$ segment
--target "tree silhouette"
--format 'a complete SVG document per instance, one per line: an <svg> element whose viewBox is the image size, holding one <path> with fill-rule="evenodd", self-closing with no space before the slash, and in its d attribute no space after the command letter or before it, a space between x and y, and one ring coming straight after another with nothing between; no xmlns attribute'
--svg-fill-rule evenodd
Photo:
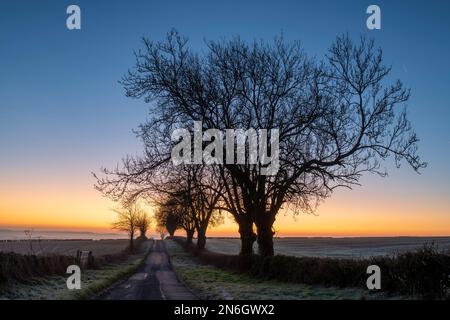
<svg viewBox="0 0 450 320"><path fill-rule="evenodd" d="M139 216L138 216L136 224L140 234L139 238L143 239L147 239L146 234L150 226L151 222L150 218L146 212L144 211L143 210Z"/></svg>
<svg viewBox="0 0 450 320"><path fill-rule="evenodd" d="M197 235L197 249L204 249L206 245L206 231L210 225L215 226L219 224L223 221L222 216L218 207L220 198L223 194L223 183L212 167L206 166L200 166L188 165L183 167L184 169L181 175L176 176L175 180L180 185L186 184L186 189L187 203L190 209L190 213L194 222Z"/></svg>
<svg viewBox="0 0 450 320"><path fill-rule="evenodd" d="M382 51L374 47L374 42L363 38L356 45L345 35L337 38L322 61L309 59L298 42L287 44L281 36L270 43L259 41L248 43L238 38L229 41L207 42L207 53L198 54L189 48L187 40L173 30L162 43L144 39L144 48L136 52L136 64L122 80L128 97L141 98L150 103L151 117L139 127L138 134L145 146L144 157L128 157L123 160L123 166L114 170L103 170L104 176L98 179L97 188L112 198L134 193L142 184L168 173L172 148L171 133L178 128L187 128L192 131L193 121L202 121L203 129L279 129L279 169L275 175L261 175L268 165L238 164L216 164L224 185L221 199L222 209L231 213L238 224L242 242L240 254L250 254L255 240L254 225L260 254L267 256L273 255L273 224L282 206L287 207L295 214L314 211L317 205L337 188L357 186L363 173L387 174L381 162L391 157L398 167L404 161L416 171L426 166L417 153L417 138L402 106L408 101L410 93L399 80L389 84L388 77L391 69L382 64Z"/></svg>
<svg viewBox="0 0 450 320"><path fill-rule="evenodd" d="M115 222L113 222L112 227L117 230L126 232L129 237L129 248L130 252L134 252L134 237L135 233L138 229L138 224L140 217L145 214L136 204L132 204L128 205L124 205L123 208L117 209L112 210L117 213L117 217Z"/></svg>
<svg viewBox="0 0 450 320"><path fill-rule="evenodd" d="M156 218L158 228L162 230L166 229L170 236L173 237L177 229L181 228L181 224L179 220L179 216L175 209L176 208L175 203L170 201L166 201L159 206L155 214L155 220Z"/></svg>
<svg viewBox="0 0 450 320"><path fill-rule="evenodd" d="M191 211L191 207L189 197L185 190L178 190L167 196L159 205L156 214L156 219L160 226L164 226L171 236L173 237L176 230L181 228L185 230L186 232L187 243L191 243L195 232L195 225L194 216Z"/></svg>

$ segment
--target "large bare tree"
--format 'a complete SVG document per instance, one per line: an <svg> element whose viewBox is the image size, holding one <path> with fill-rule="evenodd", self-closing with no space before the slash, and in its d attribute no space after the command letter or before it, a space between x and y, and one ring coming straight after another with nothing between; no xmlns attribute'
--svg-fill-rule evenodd
<svg viewBox="0 0 450 320"><path fill-rule="evenodd" d="M286 43L281 36L270 43L259 41L248 43L236 38L230 41L209 42L207 53L199 54L189 48L187 40L172 30L164 42L154 42L144 38L144 49L136 52L136 64L122 80L128 97L141 98L150 103L151 117L137 130L146 148L142 158L124 158L123 166L114 170L104 170L104 176L98 179L97 188L113 198L136 192L140 184L159 179L168 166L173 145L170 134L177 128L192 129L193 121L202 121L203 129L277 129L279 133L279 170L274 175L262 175L267 165L254 165L248 162L217 165L224 187L221 199L222 209L230 212L238 223L242 242L241 254L250 254L255 240L254 225L260 254L273 255L273 225L282 205L287 206L295 214L304 211L313 211L321 200L329 196L335 188L356 186L363 173L375 173L385 177L387 170L380 164L390 156L398 167L404 161L417 171L426 165L417 154L417 138L407 118L404 106L410 95L400 81L389 82L388 76L391 69L382 63L382 53L372 42L363 38L356 45L346 36L337 37L323 61L309 60L298 42Z"/></svg>

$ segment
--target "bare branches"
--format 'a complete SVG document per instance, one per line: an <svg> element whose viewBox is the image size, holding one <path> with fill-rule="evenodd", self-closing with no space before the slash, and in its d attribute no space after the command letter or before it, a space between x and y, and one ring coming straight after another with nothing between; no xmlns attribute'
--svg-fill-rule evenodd
<svg viewBox="0 0 450 320"><path fill-rule="evenodd" d="M270 43L261 41L248 43L238 38L227 41L207 42L208 52L199 55L189 48L187 39L182 37L175 31L171 31L164 42L154 42L144 38L144 48L136 52L136 64L122 80L127 96L152 101L149 119L139 127L136 133L145 146L142 157L125 157L121 166L112 171L104 170L102 178L97 177L97 189L110 198L132 201L138 197L147 197L157 202L173 195L171 190L181 190L172 186L182 186L187 192L191 209L202 216L197 221L214 221L206 212L213 212L212 208L229 211L245 232L252 233L253 222L262 234L271 234L271 227L280 208L286 203L296 213L302 211L313 212L318 203L327 197L337 188L357 186L363 173L374 173L385 177L386 169L381 167L382 162L391 157L398 166L405 161L417 172L427 165L418 156L418 139L407 117L404 107L410 96L410 91L399 81L389 82L390 67L384 66L381 49L376 48L374 42L363 38L355 45L346 34L337 38L322 61L309 59L298 42L286 43L281 36ZM280 161L279 171L274 176L261 176L264 165L238 164L216 165L210 171L203 168L174 168L170 162L170 152L173 145L170 136L174 129L181 128L192 130L193 121L201 120L205 129L279 129ZM251 240L251 235L240 236Z"/></svg>
<svg viewBox="0 0 450 320"><path fill-rule="evenodd" d="M132 253L134 250L133 242L135 233L139 228L144 235L149 222L148 218L145 212L136 204L131 204L123 207L119 209L113 209L113 211L117 213L117 217L116 221L112 225L113 229L126 232L128 234L130 241L129 248Z"/></svg>
<svg viewBox="0 0 450 320"><path fill-rule="evenodd" d="M151 224L151 220L147 213L143 211L141 211L141 212L137 218L136 225L140 233L140 238L142 238L146 239L146 234Z"/></svg>

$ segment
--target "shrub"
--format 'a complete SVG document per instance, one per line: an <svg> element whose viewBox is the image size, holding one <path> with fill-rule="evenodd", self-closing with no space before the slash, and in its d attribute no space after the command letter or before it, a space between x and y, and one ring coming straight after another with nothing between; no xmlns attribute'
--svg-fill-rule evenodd
<svg viewBox="0 0 450 320"><path fill-rule="evenodd" d="M381 276L382 290L389 292L395 292L429 299L434 298L449 298L450 282L450 255L446 253L439 253L433 245L428 245L415 251L389 256L377 257L359 260L351 259L320 258L314 257L299 257L280 255L269 257L263 257L256 255L245 257L215 253L204 250L198 250L193 244L186 244L183 238L174 236L174 240L195 256L203 263L234 271L246 273L257 278L307 284L318 284L327 286L350 287L366 287L366 281L368 277L366 270L369 265L378 265L381 270Z"/></svg>
<svg viewBox="0 0 450 320"><path fill-rule="evenodd" d="M66 275L67 267L74 264L79 265L80 261L78 261L76 256L69 256L53 254L45 255L26 255L10 252L0 252L0 284L6 283L12 280L19 281L25 281L33 277L56 275ZM124 249L121 253L96 256L90 256L87 266L88 269L96 269L108 264L114 263L127 258L129 253L129 248ZM135 241L136 248L139 248L143 242L143 240Z"/></svg>
<svg viewBox="0 0 450 320"><path fill-rule="evenodd" d="M76 263L76 258L71 256L51 255L44 256L28 255L23 255L15 253L6 253L0 252L0 283L4 283L13 280L22 281L32 277L51 275L62 274L66 273L67 266Z"/></svg>
<svg viewBox="0 0 450 320"><path fill-rule="evenodd" d="M433 245L428 245L414 252L409 252L397 255L393 257L377 258L372 259L373 264L379 265L382 270L382 282L389 290L394 290L413 295L419 295L425 298L448 298L450 287L450 255L439 253Z"/></svg>

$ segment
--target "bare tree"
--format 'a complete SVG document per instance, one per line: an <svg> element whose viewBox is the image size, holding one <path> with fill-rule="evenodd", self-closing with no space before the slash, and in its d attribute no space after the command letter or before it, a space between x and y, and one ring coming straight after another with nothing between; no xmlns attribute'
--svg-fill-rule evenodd
<svg viewBox="0 0 450 320"><path fill-rule="evenodd" d="M357 46L346 36L338 37L323 61L309 60L298 42L287 44L281 36L272 43L259 42L247 43L238 38L228 41L208 43L209 51L203 55L194 53L188 46L188 41L173 30L164 42L153 42L144 38L144 49L136 52L136 66L122 80L127 96L157 102L150 105L152 117L140 127L138 133L146 146L143 158L125 157L122 167L115 170L103 170L105 176L97 180L97 188L105 194L114 198L142 190L142 184L157 180L167 172L173 143L169 134L176 128L192 128L193 121L201 121L205 129L277 129L279 133L279 170L272 176L262 174L268 165L238 164L217 165L225 188L220 201L224 205L219 209L229 211L238 223L242 242L241 254L251 254L256 231L260 254L273 255L273 225L280 209L285 205L295 214L314 211L317 205L337 188L357 186L363 173L375 173L385 177L387 172L380 163L391 156L398 167L404 161L417 171L426 166L417 155L417 139L403 107L411 95L399 80L390 84L387 79L391 69L383 65L381 49L376 49L373 42L363 38Z"/></svg>
<svg viewBox="0 0 450 320"><path fill-rule="evenodd" d="M113 211L117 213L117 217L115 222L113 222L112 227L117 230L126 232L129 237L129 248L130 252L134 252L134 237L135 233L138 229L138 224L139 218L145 213L135 204L130 205L126 205L119 209L113 209Z"/></svg>
<svg viewBox="0 0 450 320"><path fill-rule="evenodd" d="M157 229L161 231L162 230L166 230L172 238L176 230L182 227L180 222L178 213L175 211L175 207L174 203L168 201L159 205L159 206L155 214L155 218L157 222Z"/></svg>
<svg viewBox="0 0 450 320"><path fill-rule="evenodd" d="M143 239L147 239L146 234L150 226L151 222L150 218L147 213L148 212L142 211L141 210L141 214L138 216L136 224L137 224L137 228L139 229L140 234L139 238Z"/></svg>
<svg viewBox="0 0 450 320"><path fill-rule="evenodd" d="M167 231L168 233L167 229L163 226L157 225L155 230L160 236L161 240L164 240L166 237Z"/></svg>
<svg viewBox="0 0 450 320"><path fill-rule="evenodd" d="M216 226L223 222L223 218L219 209L219 201L223 195L224 184L213 167L201 166L190 166L192 169L186 180L190 181L188 187L189 197L191 208L191 212L194 218L195 226L197 233L197 248L203 250L206 245L206 233L209 226Z"/></svg>
<svg viewBox="0 0 450 320"><path fill-rule="evenodd" d="M144 198L159 208L156 216L160 226L164 226L169 232L172 237L176 229L183 228L187 234L187 241L192 242L193 235L197 230L197 247L204 250L206 242L206 231L210 225L214 226L220 224L223 220L220 212L219 201L223 194L224 186L218 171L213 167L202 165L184 165L174 166L168 163L163 167L159 167L159 172L153 174L152 177L138 183L128 183L129 190L120 196L121 200L126 199L126 202L132 202L139 198Z"/></svg>
<svg viewBox="0 0 450 320"><path fill-rule="evenodd" d="M167 196L166 200L161 202L156 213L156 217L159 226L167 228L166 229L173 238L176 229L184 229L186 233L187 243L191 243L195 232L195 225L194 216L191 210L190 200L188 195L185 190L178 190Z"/></svg>
<svg viewBox="0 0 450 320"><path fill-rule="evenodd" d="M186 232L186 243L192 243L195 231L196 224L195 221L195 216L192 210L190 194L184 189L182 189L171 197L172 202L175 207L174 211L175 210L178 216L179 222L181 226Z"/></svg>

